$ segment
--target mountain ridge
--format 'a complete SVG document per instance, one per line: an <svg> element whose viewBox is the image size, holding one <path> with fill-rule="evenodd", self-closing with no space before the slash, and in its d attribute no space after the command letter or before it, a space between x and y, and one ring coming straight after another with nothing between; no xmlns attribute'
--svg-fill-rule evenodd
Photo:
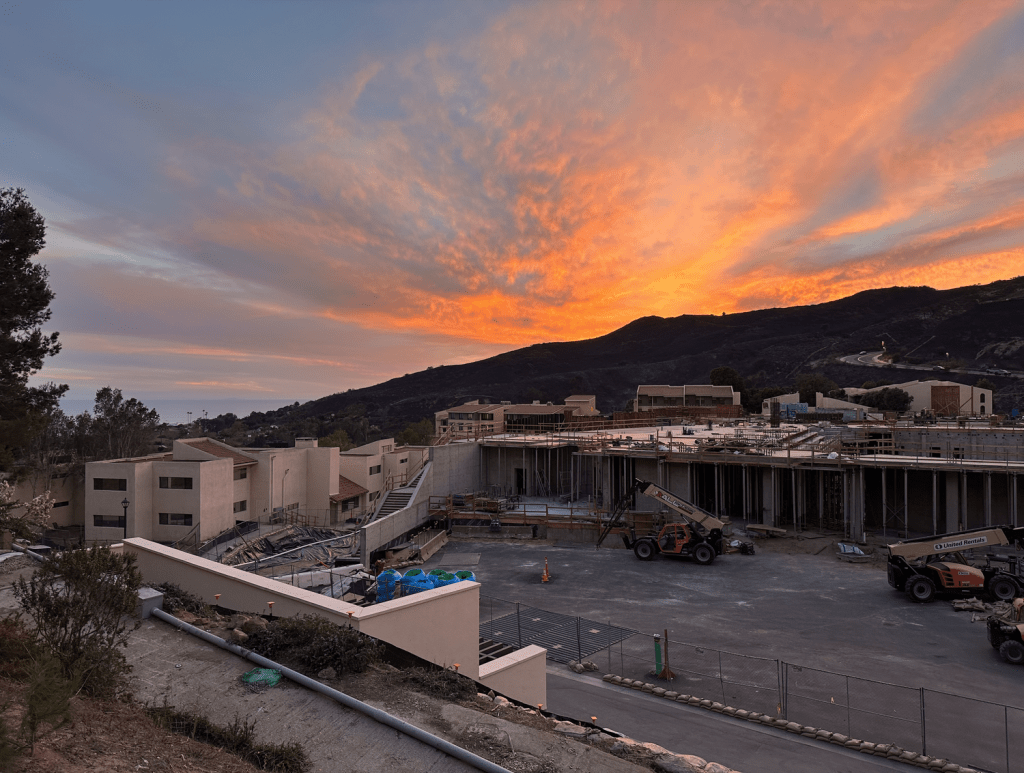
<svg viewBox="0 0 1024 773"><path fill-rule="evenodd" d="M559 402L573 393L595 394L600 411L622 410L639 383L707 383L710 370L723 364L733 367L754 387L787 386L798 371L817 371L848 387L882 375L877 369L840 364L837 357L878 347L883 338L889 350L927 364L951 360L977 366L982 352L987 364L1024 369L1024 340L1017 346L1011 331L1024 329L1024 280L1024 276L985 284L939 290L925 286L878 288L820 304L762 309L719 315L642 316L609 333L589 339L538 343L470 363L438 366L359 389L354 389L249 418L279 421L287 416L289 427L325 437L341 416L359 415L385 435L465 400L529 402L535 400Z"/></svg>

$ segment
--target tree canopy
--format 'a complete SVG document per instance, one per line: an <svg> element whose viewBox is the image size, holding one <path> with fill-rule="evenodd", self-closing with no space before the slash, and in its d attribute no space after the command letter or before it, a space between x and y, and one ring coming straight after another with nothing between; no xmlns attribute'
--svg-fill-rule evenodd
<svg viewBox="0 0 1024 773"><path fill-rule="evenodd" d="M28 378L42 367L46 357L57 354L60 350L57 333L44 333L42 327L51 317L49 306L54 296L48 285L48 270L32 260L45 247L45 221L29 201L23 189L0 188L0 325L0 470L9 469L21 454L32 433L31 417L56 405L67 387L51 384L40 387L28 388Z"/></svg>
<svg viewBox="0 0 1024 773"><path fill-rule="evenodd" d="M885 387L881 389L848 398L853 402L882 411L893 411L902 413L908 410L912 402L912 397L904 390L893 387Z"/></svg>

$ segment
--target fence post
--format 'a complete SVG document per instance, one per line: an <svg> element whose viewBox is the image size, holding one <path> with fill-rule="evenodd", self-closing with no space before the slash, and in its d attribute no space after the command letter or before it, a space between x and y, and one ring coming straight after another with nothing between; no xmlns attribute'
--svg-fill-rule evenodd
<svg viewBox="0 0 1024 773"><path fill-rule="evenodd" d="M577 634L578 656L578 662L582 662L582 656L581 637L580 632L581 624L581 620L579 616L577 618Z"/></svg>
<svg viewBox="0 0 1024 773"><path fill-rule="evenodd" d="M926 736L925 709L925 690L922 686L919 690L920 696L920 711L921 733L922 754L927 755Z"/></svg>
<svg viewBox="0 0 1024 773"><path fill-rule="evenodd" d="M778 705L782 707L782 716L786 718L786 702L784 686L784 676L783 672L784 668L784 662L777 659L776 661L777 667L777 679Z"/></svg>
<svg viewBox="0 0 1024 773"><path fill-rule="evenodd" d="M845 676L846 692L846 700L848 719L848 730L847 734L849 737L852 733L852 728L851 709L850 702L849 681L849 677Z"/></svg>
<svg viewBox="0 0 1024 773"><path fill-rule="evenodd" d="M520 602L516 602L516 610L517 628L519 647L521 650L523 646L522 642L521 629Z"/></svg>

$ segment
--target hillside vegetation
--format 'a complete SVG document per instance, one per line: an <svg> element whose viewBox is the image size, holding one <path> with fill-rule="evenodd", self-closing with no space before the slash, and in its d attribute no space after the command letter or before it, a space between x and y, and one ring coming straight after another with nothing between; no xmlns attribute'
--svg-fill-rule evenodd
<svg viewBox="0 0 1024 773"><path fill-rule="evenodd" d="M707 383L711 369L721 366L735 367L750 388L790 387L799 373L818 372L845 387L880 379L881 370L838 363L836 357L879 348L884 337L889 351L909 362L938 363L950 360L973 366L984 364L1015 370L1024 369L1024 340L1020 335L1024 313L1024 276L1011 280L941 291L926 287L898 287L867 291L829 303L722 315L645 316L609 334L588 340L538 344L465 365L435 367L375 385L252 416L239 423L258 436L247 441L284 441L301 434L323 437L343 427L354 443L396 433L411 423L466 400L529 402L535 400L559 402L571 394L595 394L600 411L623 410L640 383L686 384ZM895 371L885 377L896 382L924 376L911 371ZM994 379L1014 396L1010 380ZM952 377L970 384L978 379L967 375Z"/></svg>

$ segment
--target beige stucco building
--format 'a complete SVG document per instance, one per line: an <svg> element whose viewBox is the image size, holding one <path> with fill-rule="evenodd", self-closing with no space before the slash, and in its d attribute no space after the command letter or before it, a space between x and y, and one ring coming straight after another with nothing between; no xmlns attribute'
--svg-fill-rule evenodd
<svg viewBox="0 0 1024 773"><path fill-rule="evenodd" d="M440 436L450 432L482 436L507 432L537 430L552 431L565 424L570 417L599 416L594 395L572 395L565 399L564 404L544 403L537 401L527 404L514 404L510 402L486 403L476 400L443 411L435 412L435 435Z"/></svg>
<svg viewBox="0 0 1024 773"><path fill-rule="evenodd" d="M649 411L661 408L682 407L713 407L725 405L740 405L741 395L730 386L698 385L673 386L669 385L639 385L635 402L635 410L639 412Z"/></svg>

